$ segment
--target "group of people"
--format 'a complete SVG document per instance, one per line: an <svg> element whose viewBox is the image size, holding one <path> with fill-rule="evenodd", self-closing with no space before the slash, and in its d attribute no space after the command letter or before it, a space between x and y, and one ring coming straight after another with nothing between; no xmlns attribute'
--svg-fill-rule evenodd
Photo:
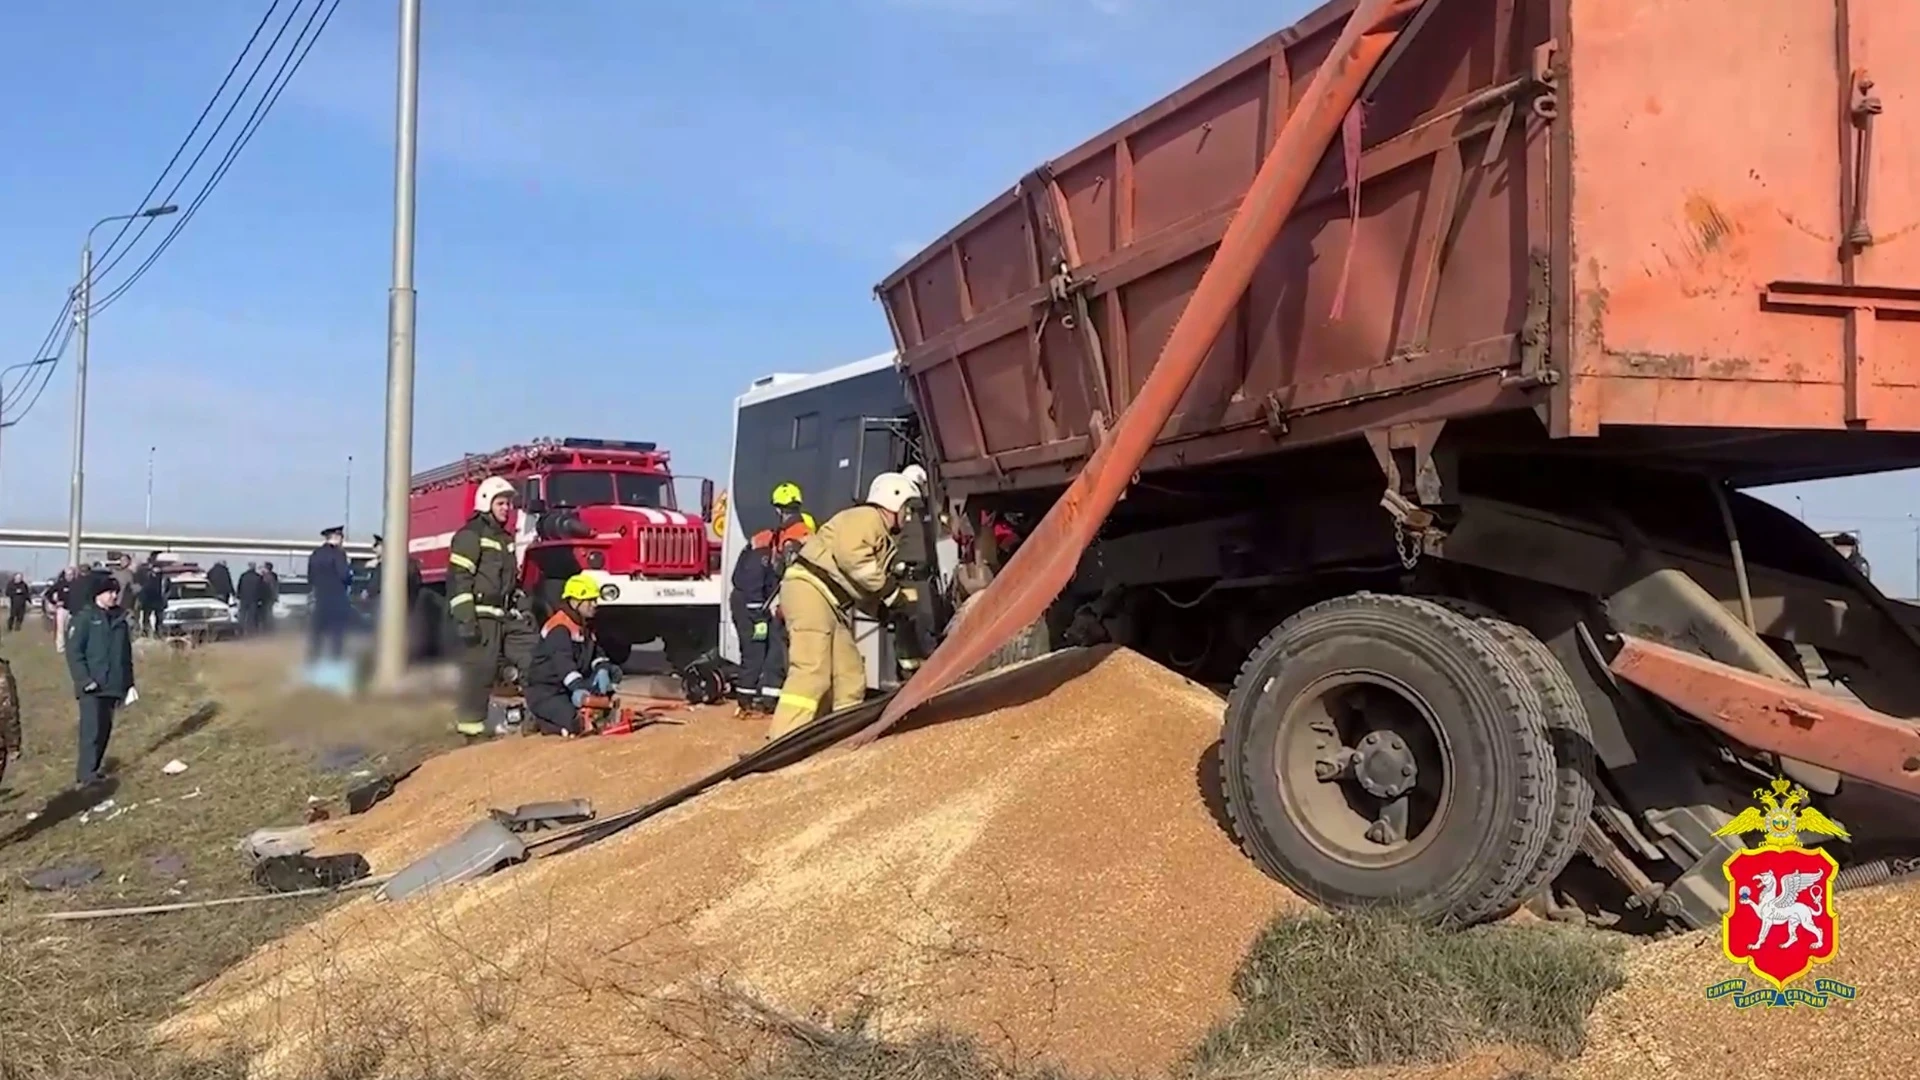
<svg viewBox="0 0 1920 1080"><path fill-rule="evenodd" d="M128 615L132 632L148 637L163 634L166 607L175 596L157 550L136 566L127 554L116 554L83 567L69 567L57 573L41 600L60 629L84 601L76 605L76 596L97 594L101 582L110 579L116 583L119 609ZM238 625L243 636L267 632L273 628L273 610L280 593L280 581L272 563L249 563L236 582L225 561L216 561L206 572L208 591L224 604L238 597ZM30 603L30 590L23 576L16 575L6 588L9 630L21 627ZM60 639L62 649L67 635L61 628Z"/></svg>
<svg viewBox="0 0 1920 1080"><path fill-rule="evenodd" d="M906 596L897 573L897 542L908 503L924 497L925 473L916 465L879 475L871 482L865 502L840 512L818 527L803 507L802 492L796 484L783 483L773 491L776 526L751 535L731 573L730 613L740 642L741 668L734 685L740 716L770 715L768 739L775 739L806 725L819 715L859 704L867 690L866 670L853 633L856 613L881 619Z"/></svg>
<svg viewBox="0 0 1920 1080"><path fill-rule="evenodd" d="M768 739L781 737L825 713L855 705L864 698L868 680L852 627L856 612L883 619L909 594L898 577L896 542L910 502L924 498L925 472L913 466L874 478L864 501L816 525L797 484L783 483L772 493L777 525L753 535L732 571L731 615L741 640L742 664L735 691L740 716L769 716ZM489 477L477 487L472 515L451 540L446 603L462 648L463 685L457 729L471 738L486 735L491 692L504 668L520 671L526 706L536 729L548 734L582 734L581 708L589 695L610 693L620 672L595 642L592 625L599 601L598 584L585 574L565 580L555 607L537 632L520 618L519 572L509 523L517 501L514 486L502 477Z"/></svg>

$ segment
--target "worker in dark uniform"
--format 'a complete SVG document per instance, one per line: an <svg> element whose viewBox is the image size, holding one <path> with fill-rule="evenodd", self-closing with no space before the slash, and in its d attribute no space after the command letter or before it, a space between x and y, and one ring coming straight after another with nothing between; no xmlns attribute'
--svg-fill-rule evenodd
<svg viewBox="0 0 1920 1080"><path fill-rule="evenodd" d="M308 659L310 663L323 659L339 660L343 653L343 639L351 618L350 592L352 580L351 564L344 550L345 526L333 526L322 531L323 543L309 555L307 570L310 594Z"/></svg>
<svg viewBox="0 0 1920 1080"><path fill-rule="evenodd" d="M811 722L818 716L850 707L865 699L866 667L855 640L853 622L856 612L879 617L902 597L895 573L896 537L905 505L922 494L913 479L894 471L874 477L865 502L835 515L807 541L784 574L779 595L779 610L788 627L790 664L767 735L774 740Z"/></svg>
<svg viewBox="0 0 1920 1080"><path fill-rule="evenodd" d="M474 514L453 537L448 558L448 608L463 650L463 678L457 731L471 738L485 735L490 692L509 661L529 654L532 634L513 609L518 573L513 537L507 526L514 505L514 490L509 480L489 476L476 489Z"/></svg>
<svg viewBox="0 0 1920 1080"><path fill-rule="evenodd" d="M786 673L786 634L778 615L779 584L787 566L813 532L813 517L804 510L801 488L788 481L775 487L771 500L777 516L776 527L754 533L742 551L731 578L730 611L740 643L741 669L735 681L736 716L770 715L774 711Z"/></svg>
<svg viewBox="0 0 1920 1080"><path fill-rule="evenodd" d="M598 647L589 626L597 608L598 584L586 575L574 575L564 583L558 605L544 625L534 651L525 685L526 706L541 734L585 735L579 713L589 694L610 695L619 678L619 670Z"/></svg>

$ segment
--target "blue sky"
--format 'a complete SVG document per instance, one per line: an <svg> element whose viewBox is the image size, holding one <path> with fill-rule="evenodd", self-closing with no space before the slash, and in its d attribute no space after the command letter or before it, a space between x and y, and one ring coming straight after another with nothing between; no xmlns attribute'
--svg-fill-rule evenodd
<svg viewBox="0 0 1920 1080"><path fill-rule="evenodd" d="M417 283L420 295L416 467L543 433L652 438L673 449L683 473L723 473L731 398L756 374L812 370L881 351L891 343L870 287L910 253L1029 170L1289 21L1309 5L1218 0L566 0L425 0ZM354 456L352 521L363 536L377 520L390 233L395 6L390 0L346 0L312 57L219 189L149 274L95 323L89 420L88 519L103 526L140 524L148 446L155 450L156 528L299 534L342 517L347 455ZM17 0L3 17L10 61L0 69L0 205L0 341L11 342L5 364L27 359L77 272L79 237L96 217L129 209L169 157L268 1ZM64 523L72 399L65 368L0 451L0 520L29 527ZM1904 477L1801 491L1813 523L1858 526L1895 589L1910 583L1913 530L1900 515L1916 485Z"/></svg>

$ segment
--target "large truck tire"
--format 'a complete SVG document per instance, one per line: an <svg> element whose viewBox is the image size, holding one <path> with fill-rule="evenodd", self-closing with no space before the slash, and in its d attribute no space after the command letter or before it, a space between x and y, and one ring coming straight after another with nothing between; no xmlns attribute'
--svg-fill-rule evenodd
<svg viewBox="0 0 1920 1080"><path fill-rule="evenodd" d="M1581 829L1591 813L1595 794L1595 765L1592 727L1584 702L1569 673L1547 645L1528 630L1479 605L1450 600L1436 601L1474 620L1510 655L1540 698L1547 737L1554 756L1554 791L1547 835L1539 862L1521 883L1518 894L1501 904L1491 917L1501 918L1515 911L1557 878L1577 852Z"/></svg>
<svg viewBox="0 0 1920 1080"><path fill-rule="evenodd" d="M1541 864L1549 839L1554 803L1554 759L1540 694L1510 652L1476 621L1429 600L1361 592L1308 607L1281 624L1251 653L1229 697L1221 752L1225 799L1236 839L1261 869L1313 902L1332 909L1387 908L1428 923L1470 924L1490 918L1512 903Z"/></svg>

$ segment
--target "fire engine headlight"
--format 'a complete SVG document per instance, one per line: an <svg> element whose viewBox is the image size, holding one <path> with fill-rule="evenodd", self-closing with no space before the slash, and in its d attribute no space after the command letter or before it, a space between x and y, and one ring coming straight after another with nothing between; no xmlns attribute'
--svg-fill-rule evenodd
<svg viewBox="0 0 1920 1080"><path fill-rule="evenodd" d="M603 552L596 550L587 552L585 560L588 568L595 570L603 569L605 564L605 556Z"/></svg>
<svg viewBox="0 0 1920 1080"><path fill-rule="evenodd" d="M620 595L620 590L618 586L613 584L606 584L601 587L599 591L599 599L604 602L609 602L617 600Z"/></svg>

